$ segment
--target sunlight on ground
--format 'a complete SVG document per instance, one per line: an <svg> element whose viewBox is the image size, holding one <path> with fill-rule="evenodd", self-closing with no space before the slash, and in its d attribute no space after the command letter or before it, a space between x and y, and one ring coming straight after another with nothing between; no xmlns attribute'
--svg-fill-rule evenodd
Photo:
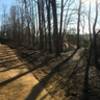
<svg viewBox="0 0 100 100"><path fill-rule="evenodd" d="M30 74L29 74L25 76L13 82L12 82L9 84L3 87L0 87L0 91L1 89L0 94L0 100L8 100L6 99L13 100L25 100L25 99L31 91L31 88L34 88L32 87L38 83L38 81ZM6 75L5 73L4 75Z"/></svg>
<svg viewBox="0 0 100 100"><path fill-rule="evenodd" d="M23 76L13 81L8 83L8 84L0 86L0 100L25 100L29 95L32 91L32 89L35 85L39 83L39 81L34 77L32 73L30 73L28 74ZM0 74L0 82L2 82L6 80L10 79L19 75L28 71L28 67L30 66L24 65L23 65L17 68L13 69L9 69L9 67L13 67L11 66L16 65L19 63L22 63L18 58L16 62L15 60L14 63L11 63L10 61L10 65L5 63L6 64L0 64L0 69L4 68L8 68L8 69L7 71L1 71ZM7 52L8 51L11 49L6 46L0 45L0 52L2 52L0 55L0 58L5 60L5 58L4 58L7 53L9 56L13 56L11 54ZM41 94L40 92L40 94L37 98L37 100L41 100L40 99L42 96L44 97L47 94L49 93L44 89L43 90ZM4 52L5 50L5 53L2 53ZM34 100L34 98L32 99Z"/></svg>

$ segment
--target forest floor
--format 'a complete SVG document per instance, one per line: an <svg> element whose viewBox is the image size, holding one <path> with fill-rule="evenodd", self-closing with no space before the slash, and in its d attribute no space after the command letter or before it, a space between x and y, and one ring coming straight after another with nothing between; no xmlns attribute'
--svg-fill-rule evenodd
<svg viewBox="0 0 100 100"><path fill-rule="evenodd" d="M41 53L38 51L26 50L22 48L14 49L13 47L13 49L6 45L0 44L0 100L100 100L100 73L94 66L88 67L87 64L87 53L85 49L83 48L79 49L70 59L65 59L68 58L73 52L74 51L70 51L66 53L63 53L61 56L57 57L53 56L55 55L50 55L45 53ZM62 64L63 60L65 62Z"/></svg>

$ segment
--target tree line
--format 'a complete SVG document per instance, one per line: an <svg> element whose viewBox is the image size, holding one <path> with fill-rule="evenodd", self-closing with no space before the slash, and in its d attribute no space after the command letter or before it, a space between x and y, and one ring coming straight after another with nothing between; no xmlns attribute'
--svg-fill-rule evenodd
<svg viewBox="0 0 100 100"><path fill-rule="evenodd" d="M95 13L96 11L94 18L92 18L92 14L91 9L92 9L91 4L92 3L88 1L88 3L87 3L82 0L16 0L16 4L12 5L8 14L6 11L6 7L3 7L2 21L1 30L0 36L2 37L6 36L9 40L13 41L16 45L21 46L27 47L28 48L37 49L41 51L46 51L50 53L54 53L57 55L59 55L62 51L63 53L63 47L65 39L67 40L68 35L71 34L71 36L74 36L75 34L75 41L74 45L76 45L76 49L79 49L81 46L81 41L80 34L82 33L84 34L86 30L86 27L88 27L87 33L89 33L90 42L94 44L93 45L95 55L95 59L97 59L96 57L97 53L96 48L97 48L96 37L97 33L99 33L99 30L97 30L96 26L98 23L99 13L98 15L99 9L99 1L97 0L95 0ZM86 5L87 9L85 11L85 7ZM72 31L72 35L71 33Z"/></svg>

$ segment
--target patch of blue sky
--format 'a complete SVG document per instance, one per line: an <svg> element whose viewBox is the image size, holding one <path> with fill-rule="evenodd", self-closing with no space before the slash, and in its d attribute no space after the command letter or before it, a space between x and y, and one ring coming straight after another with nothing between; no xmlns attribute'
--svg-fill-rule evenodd
<svg viewBox="0 0 100 100"><path fill-rule="evenodd" d="M0 25L2 21L2 14L4 13L4 9L6 14L7 13L8 14L11 6L14 5L15 5L16 1L17 0L0 0Z"/></svg>

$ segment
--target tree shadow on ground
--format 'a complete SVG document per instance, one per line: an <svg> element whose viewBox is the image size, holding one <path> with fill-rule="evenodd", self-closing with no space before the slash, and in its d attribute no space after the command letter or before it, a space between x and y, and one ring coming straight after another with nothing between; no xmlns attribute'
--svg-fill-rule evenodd
<svg viewBox="0 0 100 100"><path fill-rule="evenodd" d="M44 66L44 62L35 67L30 69L29 71L25 72L22 74L16 76L7 80L5 80L1 82L0 81L0 86L4 86L13 81L14 81L19 78L23 76L33 72L35 70L39 68L42 68ZM69 60L70 60L71 56L72 58L73 56L77 51L76 49L72 54L73 55L71 55L59 64L55 66L51 72L51 74L55 72L55 70L59 69L60 66ZM46 61L46 63L47 63L47 62ZM49 75L48 74L48 76L49 76Z"/></svg>
<svg viewBox="0 0 100 100"><path fill-rule="evenodd" d="M31 92L26 99L27 100L34 100L32 99L36 100L36 99L38 96L42 91L44 89L48 82L53 76L55 74L60 71L60 67L71 59L77 51L76 49L72 54L71 56L70 56L59 64L54 67L48 75L41 80L40 81L39 83L34 86Z"/></svg>
<svg viewBox="0 0 100 100"><path fill-rule="evenodd" d="M4 86L11 82L16 80L17 79L18 79L23 76L28 74L31 73L37 69L44 67L44 65L48 64L46 63L48 62L44 63L44 62L30 69L28 70L30 71L27 71L22 74L20 74L12 78L5 80L1 82L0 81L0 86ZM18 67L17 65L16 67ZM10 70L9 68L8 70Z"/></svg>
<svg viewBox="0 0 100 100"><path fill-rule="evenodd" d="M85 70L84 83L83 89L83 93L81 97L81 100L90 100L90 94L91 90L89 86L89 72L91 64L92 50L93 50L92 47L92 43L91 45L88 52L90 52L87 54L89 54L87 58L87 64Z"/></svg>
<svg viewBox="0 0 100 100"><path fill-rule="evenodd" d="M42 60L40 65L43 66L43 63L45 65L49 64L47 63L54 58L57 58L54 56L50 56L52 57L46 56L42 53L40 53L37 55L34 54L37 52L33 52L29 54L23 54L19 53L18 49L16 52L15 52L18 58L18 59L22 60L23 57L24 61L23 63L22 61L22 64L15 65L11 67L10 65L10 67L6 67L2 70L0 70L0 72L3 72L8 71L14 69L16 69L23 66L24 65L30 64L30 62L32 66L27 68L30 69L35 68L33 67L35 66L39 66L34 64L36 63L34 62L38 62L39 59L42 55L44 59ZM5 61L5 63L6 63L6 62ZM9 61L9 63L10 63L10 62ZM31 68L31 67L32 67L33 68Z"/></svg>

